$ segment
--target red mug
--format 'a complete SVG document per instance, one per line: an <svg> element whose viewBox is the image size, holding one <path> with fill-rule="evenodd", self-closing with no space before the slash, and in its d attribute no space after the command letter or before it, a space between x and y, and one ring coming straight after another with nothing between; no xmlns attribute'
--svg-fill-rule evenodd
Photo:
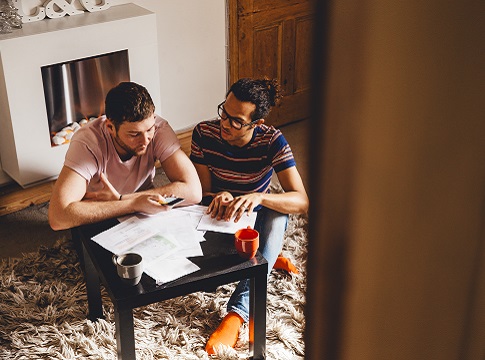
<svg viewBox="0 0 485 360"><path fill-rule="evenodd" d="M250 259L254 257L259 247L259 233L255 230L248 226L247 228L241 229L236 232L234 236L235 247L237 251L240 256L246 259Z"/></svg>

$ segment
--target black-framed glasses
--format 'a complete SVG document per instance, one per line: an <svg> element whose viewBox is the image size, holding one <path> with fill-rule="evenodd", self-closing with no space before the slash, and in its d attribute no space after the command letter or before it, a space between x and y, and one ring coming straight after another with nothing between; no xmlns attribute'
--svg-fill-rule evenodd
<svg viewBox="0 0 485 360"><path fill-rule="evenodd" d="M229 120L230 125L234 128L234 129L239 130L246 126L249 126L258 121L259 120L254 120L248 123L243 123L241 119L230 116L226 111L224 107L225 101L224 101L218 105L218 113L219 117L223 120Z"/></svg>

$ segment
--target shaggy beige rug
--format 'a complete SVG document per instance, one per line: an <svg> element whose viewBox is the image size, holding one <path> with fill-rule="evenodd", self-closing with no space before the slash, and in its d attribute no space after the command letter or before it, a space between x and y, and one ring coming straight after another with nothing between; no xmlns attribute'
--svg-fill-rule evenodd
<svg viewBox="0 0 485 360"><path fill-rule="evenodd" d="M61 239L51 248L41 248L35 253L24 254L23 258L4 260L0 263L0 359L116 359L116 345L113 306L107 295L103 291L103 309L106 319L95 322L86 319L87 301L84 280L76 254L69 240ZM225 306L236 284L218 287L215 293L201 292L136 309L134 315L137 359L248 359L248 325L243 326L235 349L224 348L215 356L209 357L204 350L206 341L226 313ZM304 312L306 280L307 217L292 215L288 226L283 253L297 265L301 274L293 275L273 270L268 282L267 333L267 359L304 359L303 333L305 324Z"/></svg>

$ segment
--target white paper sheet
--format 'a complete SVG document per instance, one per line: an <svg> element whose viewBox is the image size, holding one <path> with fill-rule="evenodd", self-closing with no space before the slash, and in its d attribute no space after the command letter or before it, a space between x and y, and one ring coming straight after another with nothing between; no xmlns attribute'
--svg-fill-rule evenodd
<svg viewBox="0 0 485 360"><path fill-rule="evenodd" d="M179 252L182 257L198 256L202 256L203 254L200 244L200 242L205 240L202 234L196 231L196 225L191 215L186 212L181 212L174 210L161 213L157 216L153 216L141 219L145 225L152 229L156 229L160 233L173 235L176 239L179 245Z"/></svg>
<svg viewBox="0 0 485 360"><path fill-rule="evenodd" d="M199 269L196 265L189 261L186 257L197 256L204 256L199 241L204 236L195 230L195 225L190 214L186 213L168 211L155 216L134 216L127 218L123 218L119 224L93 237L93 241L115 254L130 252L138 253L142 256L145 273L153 278L158 284L174 280Z"/></svg>
<svg viewBox="0 0 485 360"><path fill-rule="evenodd" d="M204 214L201 219L197 228L197 230L210 231L220 232L224 233L235 234L237 230L248 227L254 228L255 223L257 215L257 212L253 212L249 215L245 214L240 218L238 222L234 222L234 219L229 220L231 221L219 220L211 217L210 214Z"/></svg>
<svg viewBox="0 0 485 360"><path fill-rule="evenodd" d="M186 258L180 257L176 258L167 258L151 263L149 268L145 269L145 273L154 279L158 285L177 279L183 276L197 271L200 268Z"/></svg>
<svg viewBox="0 0 485 360"><path fill-rule="evenodd" d="M206 240L202 237L205 231L213 231L234 234L237 230L249 227L254 228L257 213L246 214L236 223L232 220L228 222L214 219L208 214L206 206L195 205L184 207L176 208L169 211L149 216L139 215L120 218L119 224L95 236L93 240L108 250L118 255L127 252L139 253L143 258L145 273L153 278L159 284L171 281L198 270L198 266L192 263L187 257L204 256L199 242Z"/></svg>
<svg viewBox="0 0 485 360"><path fill-rule="evenodd" d="M147 227L141 226L137 217L133 216L123 222L93 237L92 240L94 241L106 249L118 255L126 252L141 242L156 234L158 231Z"/></svg>
<svg viewBox="0 0 485 360"><path fill-rule="evenodd" d="M180 246L172 235L168 234L162 234L158 233L141 242L132 248L127 250L126 252L130 252L137 253L141 255L146 268L149 267L151 262L170 257L175 253L178 253Z"/></svg>

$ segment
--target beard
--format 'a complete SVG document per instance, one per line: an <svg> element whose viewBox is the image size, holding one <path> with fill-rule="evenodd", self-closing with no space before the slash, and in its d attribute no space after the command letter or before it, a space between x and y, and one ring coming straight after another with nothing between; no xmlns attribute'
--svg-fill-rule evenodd
<svg viewBox="0 0 485 360"><path fill-rule="evenodd" d="M115 135L114 139L118 146L122 148L125 151L127 156L131 157L136 156L140 156L146 153L147 149L147 147L139 146L140 150L137 150L137 148L132 148L122 141L118 134Z"/></svg>

